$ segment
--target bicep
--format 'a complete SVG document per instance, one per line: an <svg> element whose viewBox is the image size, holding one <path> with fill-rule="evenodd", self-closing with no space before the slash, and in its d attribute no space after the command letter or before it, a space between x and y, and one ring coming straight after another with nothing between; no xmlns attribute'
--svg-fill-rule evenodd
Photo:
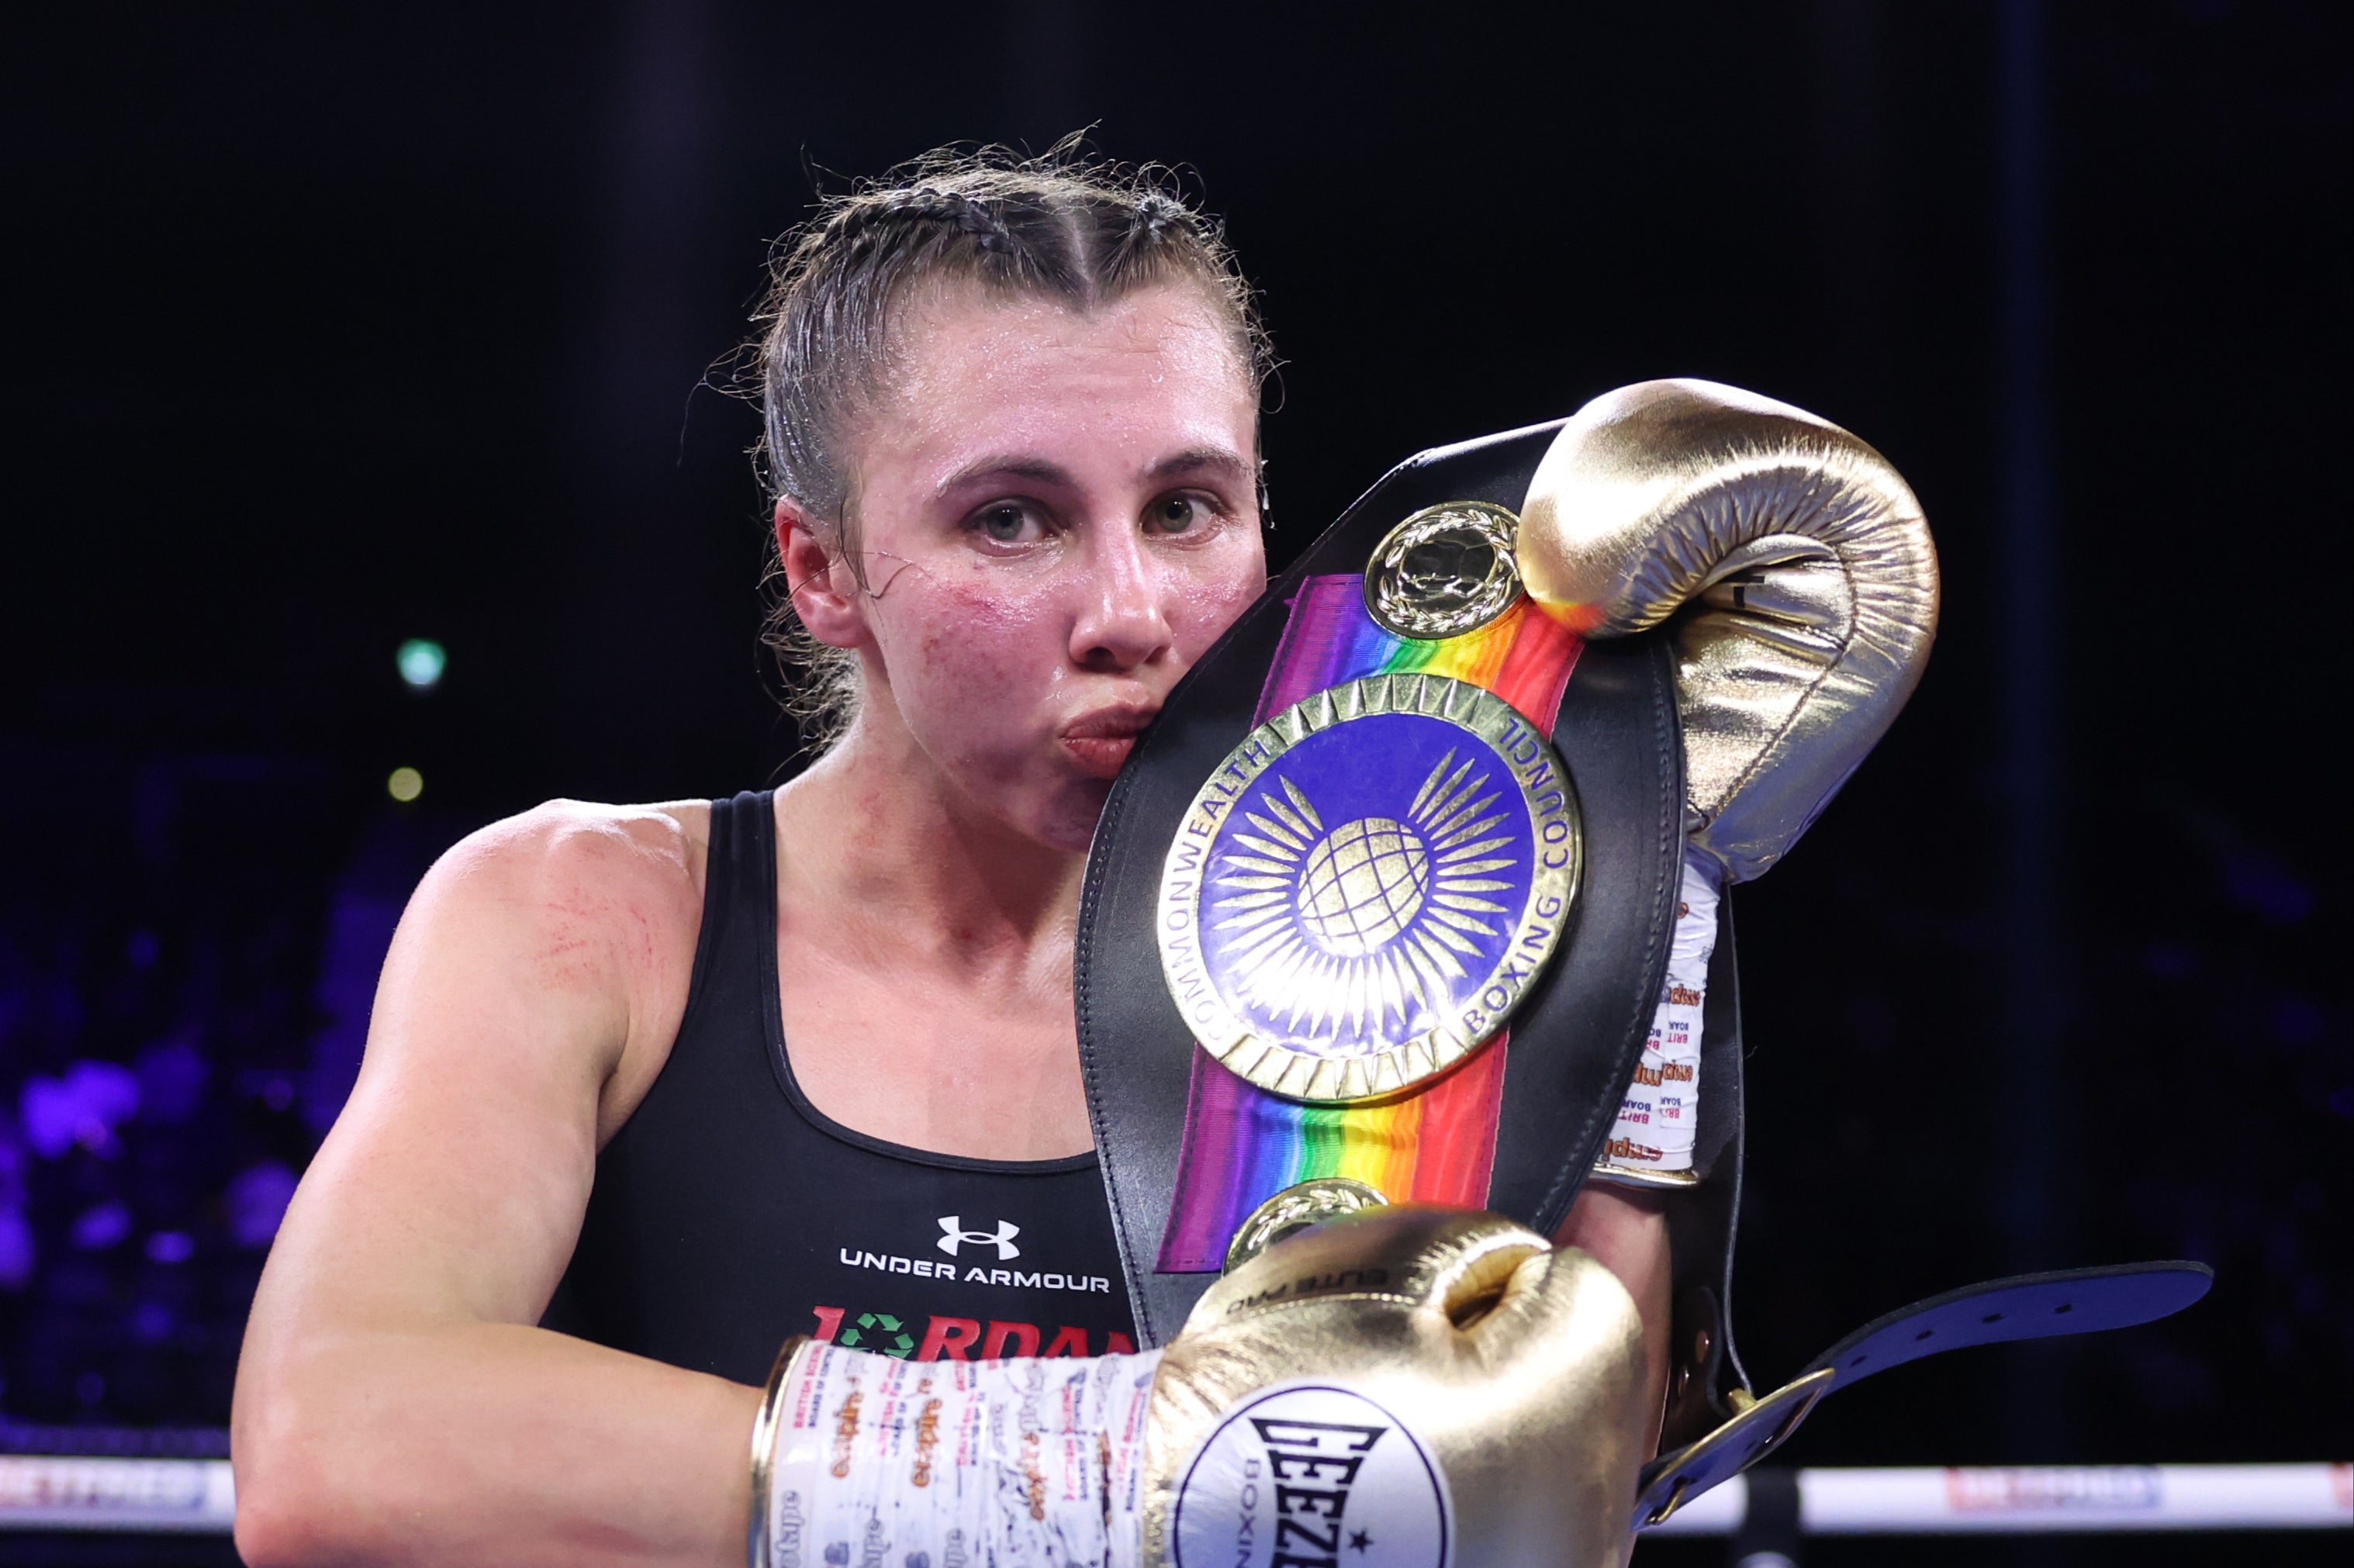
<svg viewBox="0 0 2354 1568"><path fill-rule="evenodd" d="M356 1329L419 1329L456 1321L534 1322L572 1249L593 1174L599 1091L618 1062L628 1031L627 987L597 936L596 911L552 883L546 867L462 847L429 875L404 917L383 971L361 1073L351 1099L304 1177L274 1250L256 1314L258 1330L275 1319Z"/></svg>

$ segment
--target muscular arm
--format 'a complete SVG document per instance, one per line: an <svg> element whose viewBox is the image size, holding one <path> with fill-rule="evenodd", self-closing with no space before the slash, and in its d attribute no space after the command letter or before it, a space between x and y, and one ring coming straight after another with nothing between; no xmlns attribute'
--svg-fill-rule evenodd
<svg viewBox="0 0 2354 1568"><path fill-rule="evenodd" d="M757 1392L535 1328L575 1244L599 1145L644 1091L679 1022L698 923L699 849L689 818L557 806L488 831L453 850L419 889L387 958L359 1084L299 1189L264 1275L248 1329L232 1415L239 1549L250 1564L740 1563L748 1500L745 1458Z"/></svg>

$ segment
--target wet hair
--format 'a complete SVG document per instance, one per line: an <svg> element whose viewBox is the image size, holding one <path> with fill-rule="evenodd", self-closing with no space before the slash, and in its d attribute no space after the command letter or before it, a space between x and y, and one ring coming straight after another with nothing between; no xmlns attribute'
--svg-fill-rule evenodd
<svg viewBox="0 0 2354 1568"><path fill-rule="evenodd" d="M1220 226L1192 205L1172 171L1097 162L1075 136L1032 158L1000 148L935 150L822 202L813 219L777 241L755 344L764 430L754 458L769 503L792 499L864 586L851 461L859 419L887 389L893 319L920 285L967 281L1001 297L1039 296L1085 313L1146 287L1175 282L1197 285L1227 327L1255 396L1274 366L1270 345ZM823 750L854 716L861 685L855 655L817 642L797 620L779 564L771 556L774 603L767 637L788 673L788 705L811 748Z"/></svg>

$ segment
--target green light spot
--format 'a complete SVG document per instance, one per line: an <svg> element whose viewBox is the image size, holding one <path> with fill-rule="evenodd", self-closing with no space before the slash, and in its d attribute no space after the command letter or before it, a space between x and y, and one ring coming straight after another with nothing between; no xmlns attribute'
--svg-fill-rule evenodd
<svg viewBox="0 0 2354 1568"><path fill-rule="evenodd" d="M397 663L402 679L413 688L421 691L429 689L438 683L446 667L447 658L445 651L438 642L418 638L402 642L397 653Z"/></svg>

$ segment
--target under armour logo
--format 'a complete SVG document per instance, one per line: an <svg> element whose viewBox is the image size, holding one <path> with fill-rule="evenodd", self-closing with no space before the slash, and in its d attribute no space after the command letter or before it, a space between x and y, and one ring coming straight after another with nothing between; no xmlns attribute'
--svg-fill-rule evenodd
<svg viewBox="0 0 2354 1568"><path fill-rule="evenodd" d="M995 1245L1000 1262L1009 1261L1021 1255L1019 1248L1013 1244L1013 1238L1020 1233L1020 1227L1013 1223L1001 1221L994 1232L965 1230L960 1216L943 1216L937 1221L943 1234L937 1245L941 1251L952 1256L958 1255L960 1245L967 1244Z"/></svg>

